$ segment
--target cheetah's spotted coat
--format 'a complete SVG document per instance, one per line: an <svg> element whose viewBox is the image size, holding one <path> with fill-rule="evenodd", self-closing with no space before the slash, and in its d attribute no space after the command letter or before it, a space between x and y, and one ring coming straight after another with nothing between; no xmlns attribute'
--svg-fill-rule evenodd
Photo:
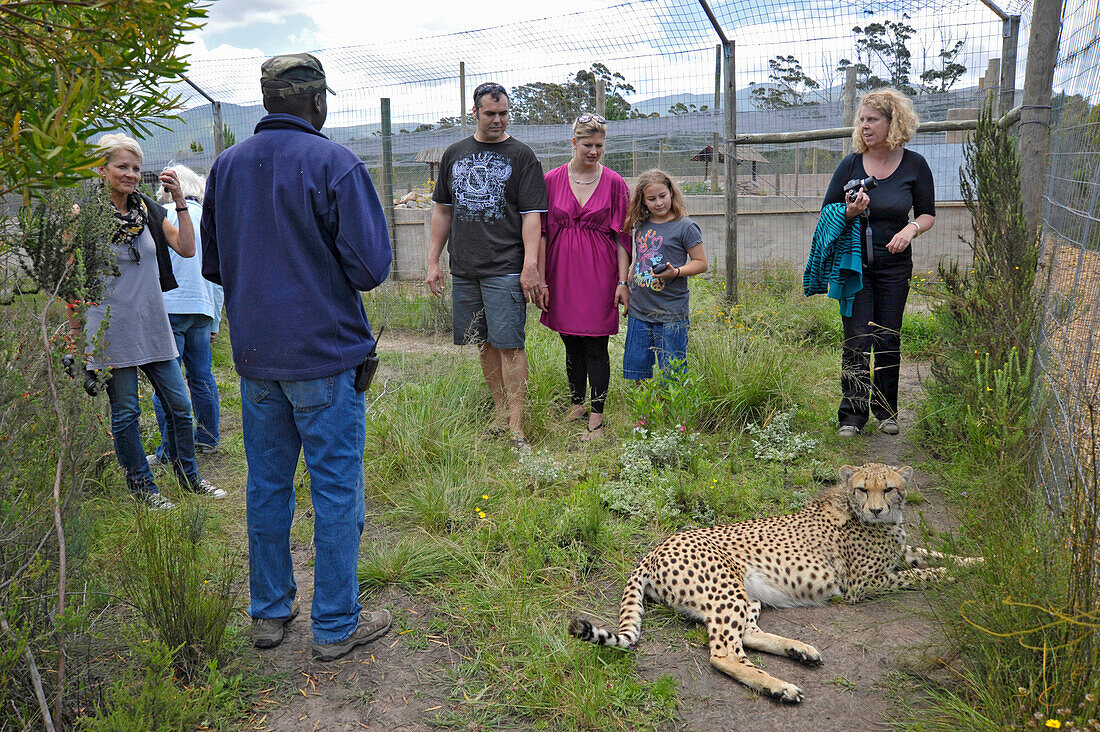
<svg viewBox="0 0 1100 732"><path fill-rule="evenodd" d="M821 654L809 644L760 631L757 622L761 606L782 607L818 605L837 595L853 603L876 591L907 588L944 576L945 568L927 568L928 560L949 560L962 564L980 561L906 546L902 512L912 468L870 464L860 467L844 466L839 469L841 483L793 514L683 531L666 539L643 558L628 580L622 598L618 634L581 619L572 619L569 632L581 640L628 649L638 640L645 598L658 600L707 626L712 665L753 689L786 702L801 702L803 690L762 671L747 658L745 648L785 656L809 665L821 664ZM898 568L903 559L908 569Z"/></svg>

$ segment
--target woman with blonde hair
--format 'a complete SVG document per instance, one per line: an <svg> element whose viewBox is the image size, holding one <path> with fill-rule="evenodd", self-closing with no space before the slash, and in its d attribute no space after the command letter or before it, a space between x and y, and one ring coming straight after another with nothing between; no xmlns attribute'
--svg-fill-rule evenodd
<svg viewBox="0 0 1100 732"><path fill-rule="evenodd" d="M571 393L571 407L566 421L586 422L585 442L603 435L605 401L610 379L609 337L619 332L619 308L628 306L629 235L622 231L630 191L621 176L601 164L606 136L606 120L601 116L587 112L578 116L573 124L573 155L569 162L545 174L548 199L539 254L539 269L542 280L542 324L559 333L566 350L566 371ZM590 389L591 412L586 411L586 392Z"/></svg>
<svg viewBox="0 0 1100 732"><path fill-rule="evenodd" d="M857 224L864 240L863 287L853 301L851 315L843 317L844 336L841 381L843 395L838 412L839 434L847 438L859 434L873 412L881 432L891 435L899 433L897 400L900 362L900 330L913 267L912 244L917 237L931 229L935 222L934 180L925 158L903 146L915 135L919 120L910 100L895 89L883 88L868 92L860 101L852 139L854 152L841 161L826 192L823 206L844 203L846 220L863 217ZM875 178L875 186L861 187L846 195L844 189L847 182L869 178ZM874 371L871 377L870 354L874 353Z"/></svg>
<svg viewBox="0 0 1100 732"><path fill-rule="evenodd" d="M195 254L195 231L176 172L168 169L160 174L160 181L172 199L178 217L178 227L167 220L163 207L139 191L143 153L137 141L123 134L107 134L95 144L104 161L97 171L102 179L101 202L117 218L117 228L112 240L119 274L106 283L102 300L89 306L85 312L87 367L94 370L111 369L106 385L111 411L111 428L117 458L134 496L155 509L172 508L171 502L160 494L144 452L139 427L138 368L146 374L166 409L167 434L171 445L172 466L182 486L193 492L217 499L227 494L201 477L195 462L190 399L176 358L178 353L161 292L177 287L170 260L169 249L186 258ZM69 322L75 338L80 336L81 324L75 318Z"/></svg>

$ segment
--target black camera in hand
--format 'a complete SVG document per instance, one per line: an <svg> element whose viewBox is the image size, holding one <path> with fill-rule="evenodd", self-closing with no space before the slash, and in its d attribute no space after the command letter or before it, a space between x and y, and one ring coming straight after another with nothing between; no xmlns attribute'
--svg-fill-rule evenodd
<svg viewBox="0 0 1100 732"><path fill-rule="evenodd" d="M83 380L82 385L85 392L90 396L97 396L99 392L99 383L97 377L96 371L82 368ZM62 363L68 376L74 379L77 377L77 367L75 359L72 354L65 354L62 358Z"/></svg>
<svg viewBox="0 0 1100 732"><path fill-rule="evenodd" d="M654 275L658 275L662 273L667 270L669 266L667 262L660 262L652 267L651 271Z"/></svg>
<svg viewBox="0 0 1100 732"><path fill-rule="evenodd" d="M869 176L863 179L853 179L846 183L843 190L846 198L850 201L854 200L860 189L863 189L869 192L878 185L877 179L873 176Z"/></svg>

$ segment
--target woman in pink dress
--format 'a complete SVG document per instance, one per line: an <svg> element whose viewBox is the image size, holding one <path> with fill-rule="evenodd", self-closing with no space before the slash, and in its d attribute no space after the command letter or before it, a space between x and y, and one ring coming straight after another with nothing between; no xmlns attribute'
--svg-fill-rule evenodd
<svg viewBox="0 0 1100 732"><path fill-rule="evenodd" d="M621 176L602 165L607 122L599 115L583 113L573 122L573 156L569 163L550 171L545 175L549 205L544 221L538 268L543 275L542 324L559 333L566 347L566 371L570 387L572 404L567 421L587 421L587 431L581 438L586 441L603 436L603 413L610 376L609 337L619 332L619 306L626 308L629 297L628 274L630 259L630 235L621 231L629 202L629 189ZM585 399L588 386L591 392L591 412L586 414Z"/></svg>

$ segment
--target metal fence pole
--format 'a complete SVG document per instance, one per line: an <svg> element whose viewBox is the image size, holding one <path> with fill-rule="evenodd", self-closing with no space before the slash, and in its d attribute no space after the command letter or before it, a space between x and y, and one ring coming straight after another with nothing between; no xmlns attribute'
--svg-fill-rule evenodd
<svg viewBox="0 0 1100 732"><path fill-rule="evenodd" d="M1035 0L1034 4L1027 58L1019 134L1021 193L1023 208L1030 230L1037 235L1041 224L1043 193L1045 189L1047 154L1049 139L1049 124L1051 116L1051 93L1054 69L1057 57L1061 24L1062 0Z"/></svg>
<svg viewBox="0 0 1100 732"><path fill-rule="evenodd" d="M396 259L395 214L394 203L392 138L391 119L391 100L387 98L381 98L381 107L382 163L381 167L383 208L385 212L391 243L395 248L394 254Z"/></svg>

